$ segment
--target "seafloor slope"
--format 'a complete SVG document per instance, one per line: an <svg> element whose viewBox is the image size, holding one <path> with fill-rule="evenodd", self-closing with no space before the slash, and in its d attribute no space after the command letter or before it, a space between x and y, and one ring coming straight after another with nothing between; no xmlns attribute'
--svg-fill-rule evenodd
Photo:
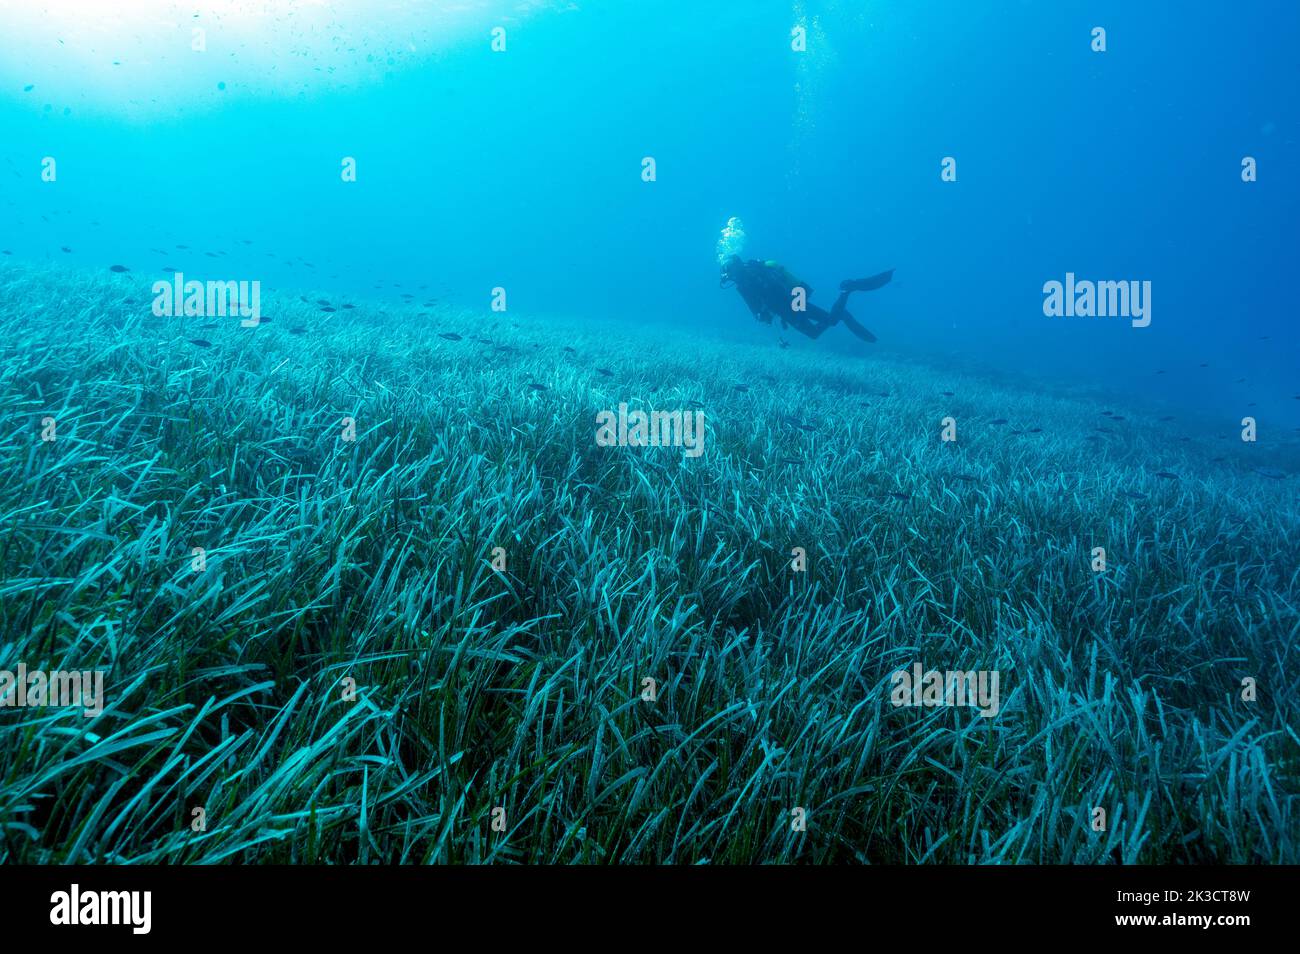
<svg viewBox="0 0 1300 954"><path fill-rule="evenodd" d="M108 669L102 715L44 707L0 710L0 861L447 861L1300 862L1300 665L1300 522L1291 450L1201 426L886 360L730 346L675 332L368 304L264 295L262 326L242 329L236 319L153 318L148 281L0 264L0 668ZM595 445L595 413L619 405L705 411L706 452ZM890 674L912 667L999 673L1000 711L892 706ZM957 441L939 440L946 416L956 420ZM806 550L806 572L792 571L792 548Z"/></svg>

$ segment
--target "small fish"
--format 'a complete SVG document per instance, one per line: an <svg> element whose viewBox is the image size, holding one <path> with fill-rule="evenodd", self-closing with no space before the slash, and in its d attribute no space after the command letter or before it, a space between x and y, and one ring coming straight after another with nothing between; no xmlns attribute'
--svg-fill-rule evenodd
<svg viewBox="0 0 1300 954"><path fill-rule="evenodd" d="M689 400L685 402L689 407L697 409L701 409L705 407L704 403L696 400Z"/></svg>
<svg viewBox="0 0 1300 954"><path fill-rule="evenodd" d="M1175 480L1179 479L1177 474L1167 471L1158 471L1153 475L1159 478Z"/></svg>
<svg viewBox="0 0 1300 954"><path fill-rule="evenodd" d="M204 254L209 257L214 257L212 258L218 257L215 252L207 251Z"/></svg>
<svg viewBox="0 0 1300 954"><path fill-rule="evenodd" d="M956 474L954 478L970 483L976 483L981 479L974 475L964 474Z"/></svg>
<svg viewBox="0 0 1300 954"><path fill-rule="evenodd" d="M954 392L948 391L944 391L942 392L941 392L943 396L950 397L954 396Z"/></svg>
<svg viewBox="0 0 1300 954"><path fill-rule="evenodd" d="M1164 370L1159 370L1155 372L1158 375L1162 375L1166 373L1166 371Z"/></svg>
<svg viewBox="0 0 1300 954"><path fill-rule="evenodd" d="M273 317L264 315L260 316L258 320L260 324L273 323L274 320Z"/></svg>
<svg viewBox="0 0 1300 954"><path fill-rule="evenodd" d="M1221 456L1217 456L1210 459L1213 462L1223 462L1226 458Z"/></svg>
<svg viewBox="0 0 1300 954"><path fill-rule="evenodd" d="M482 338L484 337L473 336L471 339L479 343L486 344L490 344L494 343L490 339Z"/></svg>
<svg viewBox="0 0 1300 954"><path fill-rule="evenodd" d="M547 391L550 389L545 385L534 382L529 382L528 386L534 390L541 392Z"/></svg>
<svg viewBox="0 0 1300 954"><path fill-rule="evenodd" d="M1199 365L1202 368L1207 368L1209 367L1208 363L1203 363Z"/></svg>
<svg viewBox="0 0 1300 954"><path fill-rule="evenodd" d="M1175 416L1171 415L1160 417L1159 421L1166 422L1175 420Z"/></svg>
<svg viewBox="0 0 1300 954"><path fill-rule="evenodd" d="M751 389L746 385L741 384L737 384L733 386L734 390L742 392L747 392Z"/></svg>
<svg viewBox="0 0 1300 954"><path fill-rule="evenodd" d="M564 346L562 350L568 353L576 353L576 349L568 346Z"/></svg>
<svg viewBox="0 0 1300 954"><path fill-rule="evenodd" d="M859 406L865 408L869 408L872 406L867 402L859 402Z"/></svg>
<svg viewBox="0 0 1300 954"><path fill-rule="evenodd" d="M23 92L31 92L34 88L34 84L28 84L23 87Z"/></svg>
<svg viewBox="0 0 1300 954"><path fill-rule="evenodd" d="M1245 383L1247 379L1243 378L1239 378L1241 379L1237 379L1234 383L1238 384Z"/></svg>
<svg viewBox="0 0 1300 954"><path fill-rule="evenodd" d="M188 250L190 246L179 244L174 247L180 250Z"/></svg>
<svg viewBox="0 0 1300 954"><path fill-rule="evenodd" d="M1114 412L1108 410L1104 410L1099 413L1103 416L1112 416Z"/></svg>
<svg viewBox="0 0 1300 954"><path fill-rule="evenodd" d="M993 419L990 423L993 425L999 425L1008 423L1007 419L1003 418Z"/></svg>
<svg viewBox="0 0 1300 954"><path fill-rule="evenodd" d="M1268 467L1256 467L1252 469L1255 473L1270 479L1281 480L1285 478L1286 473L1276 468Z"/></svg>
<svg viewBox="0 0 1300 954"><path fill-rule="evenodd" d="M331 306L322 306L319 310L323 312L329 313L333 313L337 310Z"/></svg>
<svg viewBox="0 0 1300 954"><path fill-rule="evenodd" d="M300 301L304 303L310 303L308 299L304 296L300 296Z"/></svg>
<svg viewBox="0 0 1300 954"><path fill-rule="evenodd" d="M288 330L290 334L298 335L302 335L306 333L307 329L301 326L297 326L289 329Z"/></svg>
<svg viewBox="0 0 1300 954"><path fill-rule="evenodd" d="M1038 427L1030 429L1028 433L1042 433L1043 429Z"/></svg>
<svg viewBox="0 0 1300 954"><path fill-rule="evenodd" d="M596 368L596 371L603 376L608 377L614 377L615 375L613 371L605 368Z"/></svg>
<svg viewBox="0 0 1300 954"><path fill-rule="evenodd" d="M351 304L343 304L341 307L346 310L354 310L355 306Z"/></svg>
<svg viewBox="0 0 1300 954"><path fill-rule="evenodd" d="M451 341L462 341L462 336L456 333L452 333L439 333L439 337Z"/></svg>
<svg viewBox="0 0 1300 954"><path fill-rule="evenodd" d="M1112 415L1111 419L1114 421L1124 421L1126 418L1122 416L1116 415Z"/></svg>
<svg viewBox="0 0 1300 954"><path fill-rule="evenodd" d="M778 347L783 350L788 349L790 346L789 342L784 339L780 339L778 342Z"/></svg>
<svg viewBox="0 0 1300 954"><path fill-rule="evenodd" d="M889 492L887 496L900 500L909 500L911 497L911 493L895 492Z"/></svg>
<svg viewBox="0 0 1300 954"><path fill-rule="evenodd" d="M1122 494L1127 497L1135 499L1146 499L1147 495L1139 492L1131 491L1122 491Z"/></svg>
<svg viewBox="0 0 1300 954"><path fill-rule="evenodd" d="M3 250L0 254L9 255L11 256L13 253L9 250L5 249L7 250Z"/></svg>
<svg viewBox="0 0 1300 954"><path fill-rule="evenodd" d="M1113 429L1108 428L1104 427L1097 427L1093 430L1103 433L1111 434L1116 433Z"/></svg>
<svg viewBox="0 0 1300 954"><path fill-rule="evenodd" d="M61 247L61 251L65 253L71 253L72 251L73 250L67 247Z"/></svg>
<svg viewBox="0 0 1300 954"><path fill-rule="evenodd" d="M125 273L131 270L125 266L118 264L116 264L110 267L110 271L117 273Z"/></svg>
<svg viewBox="0 0 1300 954"><path fill-rule="evenodd" d="M323 306L327 306L332 305L330 301L323 299L319 299L315 302L319 305Z"/></svg>
<svg viewBox="0 0 1300 954"><path fill-rule="evenodd" d="M190 343L203 348L210 348L212 345L210 341L203 339L195 338L197 339L189 339Z"/></svg>
<svg viewBox="0 0 1300 954"><path fill-rule="evenodd" d="M1021 435L1025 434L1025 431L1018 429L1013 429L1009 432L1014 435Z"/></svg>

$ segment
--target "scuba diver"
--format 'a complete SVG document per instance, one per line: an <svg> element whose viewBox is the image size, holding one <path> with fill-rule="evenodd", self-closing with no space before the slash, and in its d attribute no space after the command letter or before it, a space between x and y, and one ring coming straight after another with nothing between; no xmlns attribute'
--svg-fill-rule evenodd
<svg viewBox="0 0 1300 954"><path fill-rule="evenodd" d="M774 261L742 260L739 254L744 242L743 223L734 217L729 220L718 244L718 260L721 267L720 287L735 287L756 319L771 325L774 316L780 318L782 327L792 327L813 340L840 321L858 337L867 342L876 342L876 338L870 331L858 323L846 309L851 292L877 290L890 282L893 269L868 278L841 281L840 294L829 312L806 301L813 289ZM795 289L801 290L803 294L796 297Z"/></svg>

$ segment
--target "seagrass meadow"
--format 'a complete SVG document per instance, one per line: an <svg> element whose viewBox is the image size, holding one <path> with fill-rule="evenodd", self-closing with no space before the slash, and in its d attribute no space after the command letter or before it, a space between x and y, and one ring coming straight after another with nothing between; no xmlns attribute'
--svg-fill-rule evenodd
<svg viewBox="0 0 1300 954"><path fill-rule="evenodd" d="M0 709L0 861L34 863L1235 863L1300 863L1300 537L1294 443L1244 444L1232 427L1015 383L919 362L736 345L701 334L685 346L652 327L407 306L375 298L322 314L313 288L263 294L264 323L153 316L146 279L96 270L0 262L0 669L105 670L104 710ZM617 405L702 408L707 420L704 454L691 460L678 448L598 447L594 415ZM891 674L914 666L1000 673L1000 711L892 705ZM957 440L940 441L943 418L956 421Z"/></svg>

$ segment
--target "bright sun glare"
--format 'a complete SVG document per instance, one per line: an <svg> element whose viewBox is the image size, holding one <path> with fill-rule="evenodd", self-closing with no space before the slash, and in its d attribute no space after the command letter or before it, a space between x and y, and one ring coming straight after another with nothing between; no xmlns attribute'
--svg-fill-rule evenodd
<svg viewBox="0 0 1300 954"><path fill-rule="evenodd" d="M299 96L381 80L385 74L483 33L484 43L492 24L512 22L545 3L496 0L129 0L0 0L0 94L31 85L35 101L56 111L73 110L144 115L220 104L214 90L233 96L248 94Z"/></svg>

